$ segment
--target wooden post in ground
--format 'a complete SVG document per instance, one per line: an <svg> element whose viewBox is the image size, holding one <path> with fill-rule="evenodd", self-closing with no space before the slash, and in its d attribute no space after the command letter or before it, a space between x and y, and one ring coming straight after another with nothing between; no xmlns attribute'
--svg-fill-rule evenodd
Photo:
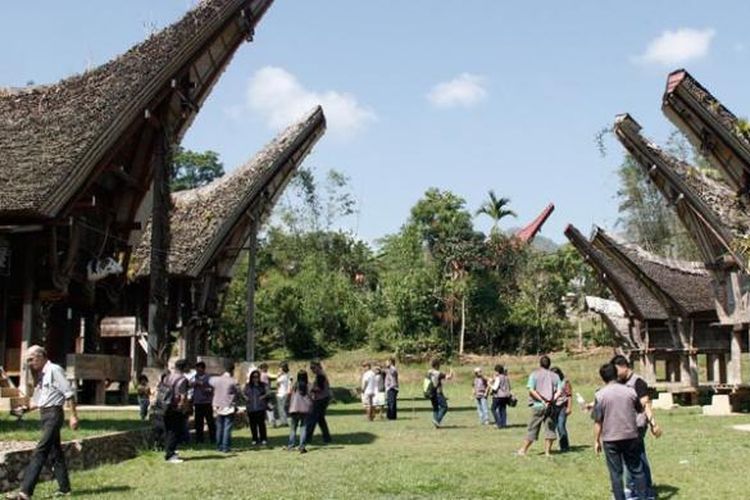
<svg viewBox="0 0 750 500"><path fill-rule="evenodd" d="M248 242L248 260L247 293L246 344L246 360L252 363L255 361L255 307L256 267L257 242L258 222L257 217L253 215Z"/></svg>
<svg viewBox="0 0 750 500"><path fill-rule="evenodd" d="M729 371L727 381L730 384L740 384L742 379L741 370L741 342L742 336L745 332L742 326L735 326L731 334L730 345L730 356Z"/></svg>
<svg viewBox="0 0 750 500"><path fill-rule="evenodd" d="M151 228L150 277L148 328L148 354L147 367L164 367L165 362L170 353L165 352L167 331L168 271L168 254L170 238L169 215L171 202L170 195L171 144L167 131L161 128L154 158L153 179L153 194Z"/></svg>
<svg viewBox="0 0 750 500"><path fill-rule="evenodd" d="M648 384L652 385L656 383L656 373L655 358L654 354L645 352L640 355L641 369L641 375Z"/></svg>

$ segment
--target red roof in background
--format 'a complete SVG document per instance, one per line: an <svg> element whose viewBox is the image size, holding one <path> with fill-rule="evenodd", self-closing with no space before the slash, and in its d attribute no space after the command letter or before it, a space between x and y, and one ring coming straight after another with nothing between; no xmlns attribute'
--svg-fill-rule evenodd
<svg viewBox="0 0 750 500"><path fill-rule="evenodd" d="M514 236L524 243L530 243L538 233L542 227L554 210L555 207L553 203L550 203L532 222L518 231Z"/></svg>

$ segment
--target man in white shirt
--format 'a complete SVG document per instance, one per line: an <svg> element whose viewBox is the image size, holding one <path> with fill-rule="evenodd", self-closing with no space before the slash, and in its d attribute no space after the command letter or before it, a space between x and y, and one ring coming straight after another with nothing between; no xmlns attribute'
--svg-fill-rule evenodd
<svg viewBox="0 0 750 500"><path fill-rule="evenodd" d="M75 402L75 393L65 376L65 372L62 367L49 361L45 348L34 345L27 350L26 359L28 365L34 373L36 382L34 391L29 407L21 410L26 411L39 410L42 429L42 436L25 471L19 492L6 498L27 499L31 498L43 467L48 458L59 487L58 495L65 496L69 495L71 490L65 458L61 445L60 431L64 422L64 407L66 400L71 411L70 426L74 431L79 426Z"/></svg>
<svg viewBox="0 0 750 500"><path fill-rule="evenodd" d="M362 376L361 386L363 395L363 402L368 420L373 421L374 419L374 398L377 392L377 377L369 362L364 362L363 367L365 370Z"/></svg>

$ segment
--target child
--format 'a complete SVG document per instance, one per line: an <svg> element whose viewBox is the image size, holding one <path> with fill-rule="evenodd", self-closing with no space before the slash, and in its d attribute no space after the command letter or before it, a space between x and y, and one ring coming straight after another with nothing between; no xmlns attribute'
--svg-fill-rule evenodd
<svg viewBox="0 0 750 500"><path fill-rule="evenodd" d="M488 407L487 402L487 397L489 390L489 385L487 379L483 376L481 368L477 367L474 371L473 394L474 398L475 398L480 425L488 425L489 423Z"/></svg>
<svg viewBox="0 0 750 500"><path fill-rule="evenodd" d="M306 441L307 437L305 421L311 410L312 404L309 393L308 373L304 370L300 370L297 374L296 380L290 389L289 396L289 408L288 412L290 419L290 432L287 450L292 451L295 446L297 429L300 428L299 449L300 453L306 453Z"/></svg>
<svg viewBox="0 0 750 500"><path fill-rule="evenodd" d="M137 398L140 411L140 417L142 421L146 420L148 415L148 411L150 404L151 390L149 386L149 381L147 375L142 374L138 377L137 392Z"/></svg>
<svg viewBox="0 0 750 500"><path fill-rule="evenodd" d="M268 406L267 401L269 394L266 384L261 382L261 373L257 369L253 369L250 374L248 382L244 389L244 394L247 404L246 408L250 428L252 436L252 445L255 446L259 444L267 445L266 413Z"/></svg>

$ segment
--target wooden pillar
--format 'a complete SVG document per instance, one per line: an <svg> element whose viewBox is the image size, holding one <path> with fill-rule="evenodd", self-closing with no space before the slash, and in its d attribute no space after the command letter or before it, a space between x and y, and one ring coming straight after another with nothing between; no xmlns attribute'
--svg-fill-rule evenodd
<svg viewBox="0 0 750 500"><path fill-rule="evenodd" d="M257 243L258 222L257 217L254 216L251 224L250 233L248 241L248 265L247 288L247 311L246 326L247 330L246 339L246 360L250 362L255 362L255 305L256 269Z"/></svg>
<svg viewBox="0 0 750 500"><path fill-rule="evenodd" d="M696 353L690 353L686 355L688 363L688 378L683 380L689 380L691 388L692 387L698 388L699 384L699 370L698 357Z"/></svg>
<svg viewBox="0 0 750 500"><path fill-rule="evenodd" d="M740 384L742 379L741 372L741 340L745 330L740 326L735 326L732 331L730 343L730 357L729 370L727 382L730 384Z"/></svg>
<svg viewBox="0 0 750 500"><path fill-rule="evenodd" d="M719 374L719 368L718 355L711 353L706 353L706 365L707 381L710 383L714 383L718 382L717 378Z"/></svg>
<svg viewBox="0 0 750 500"><path fill-rule="evenodd" d="M641 369L641 375L647 383L651 386L656 383L657 378L656 373L656 363L654 354L648 353L642 353L640 357Z"/></svg>
<svg viewBox="0 0 750 500"><path fill-rule="evenodd" d="M668 357L665 363L666 367L666 374L667 382L674 383L680 382L681 371L679 359L672 357Z"/></svg>
<svg viewBox="0 0 750 500"><path fill-rule="evenodd" d="M719 382L723 384L727 384L727 363L726 354L722 353L717 355L718 363L718 370Z"/></svg>
<svg viewBox="0 0 750 500"><path fill-rule="evenodd" d="M34 277L35 272L33 258L34 251L28 248L24 260L22 303L22 333L20 353L21 357L20 362L20 388L26 395L31 396L33 389L33 379L26 362L26 355L28 348L36 342L36 337L38 302L36 298L35 280ZM29 240L26 240L28 245Z"/></svg>
<svg viewBox="0 0 750 500"><path fill-rule="evenodd" d="M148 314L148 355L147 366L160 368L164 367L169 355L166 351L167 324L168 280L168 252L170 244L170 225L169 216L171 204L170 195L171 147L167 131L161 129L156 147L153 163L153 175L152 192L153 196L151 226L150 273L149 307Z"/></svg>

